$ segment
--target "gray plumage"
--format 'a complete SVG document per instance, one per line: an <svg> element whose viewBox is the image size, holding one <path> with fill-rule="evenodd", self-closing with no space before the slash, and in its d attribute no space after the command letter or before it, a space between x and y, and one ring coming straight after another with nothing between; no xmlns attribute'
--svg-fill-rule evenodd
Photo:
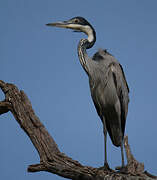
<svg viewBox="0 0 157 180"><path fill-rule="evenodd" d="M99 50L93 57L89 62L89 69L92 69L89 74L89 81L91 93L92 98L98 114L100 117L103 123L106 123L106 127L111 139L113 144L116 146L120 146L121 144L121 139L122 139L124 135L126 118L128 110L128 106L129 98L128 96L129 90L124 73L122 67L116 59L110 54L105 50ZM93 62L91 63L90 63L91 60Z"/></svg>
<svg viewBox="0 0 157 180"><path fill-rule="evenodd" d="M124 166L123 144L123 140L125 129L126 119L128 110L129 96L129 89L122 67L118 61L109 53L105 50L100 49L91 59L87 54L86 49L91 48L94 44L96 40L96 34L94 29L90 23L85 19L81 17L76 17L66 21L46 24L49 26L55 26L57 27L73 29L78 32L84 32L89 37L86 39L81 39L78 45L78 56L81 64L87 74L89 78L89 82L91 94L95 107L100 118L103 124L104 137L105 151L105 155L104 168L109 168L107 161L107 152L106 148L107 132L108 132L113 144L118 147L121 146L122 166L123 168Z"/></svg>

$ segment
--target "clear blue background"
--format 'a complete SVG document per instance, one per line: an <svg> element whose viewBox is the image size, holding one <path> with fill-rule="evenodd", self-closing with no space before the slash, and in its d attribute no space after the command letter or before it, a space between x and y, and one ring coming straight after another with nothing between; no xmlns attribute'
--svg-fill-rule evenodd
<svg viewBox="0 0 157 180"><path fill-rule="evenodd" d="M66 20L78 15L87 18L95 28L97 33L97 41L94 47L87 52L91 56L100 48L105 48L117 58L123 66L130 89L130 99L129 110L126 127L126 132L129 136L129 141L133 153L137 160L145 163L145 169L154 174L157 174L156 159L157 145L156 141L157 135L157 119L156 115L157 109L157 71L156 73L157 59L157 1L153 0L152 1L144 0L140 1L134 0L130 1L122 0L117 1L111 0L98 1L84 0L74 1L48 0L44 1L40 0L0 0L0 79L17 85L19 89L23 89L31 100L33 107L37 115L47 128L56 141L61 151L66 153L69 156L85 165L97 167L102 166L104 157L102 124L97 114L91 99L89 90L88 79L79 62L77 55L77 44L80 38L86 37L80 33L73 33L69 30L46 27L46 23L62 20ZM0 179L5 179L10 180L14 179L33 180L35 179L58 180L63 178L46 172L32 173L27 173L27 165L39 163L39 157L34 147L29 139L16 122L11 113L0 116L0 138L1 142L0 153ZM120 149L113 146L108 137L108 158L110 166L113 168L121 164ZM4 98L3 93L0 93L0 100Z"/></svg>

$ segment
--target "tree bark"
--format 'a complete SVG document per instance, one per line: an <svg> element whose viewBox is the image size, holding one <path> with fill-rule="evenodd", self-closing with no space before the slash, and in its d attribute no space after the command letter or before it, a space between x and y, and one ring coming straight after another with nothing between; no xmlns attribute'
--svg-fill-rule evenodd
<svg viewBox="0 0 157 180"><path fill-rule="evenodd" d="M32 172L45 171L67 178L75 180L112 180L110 179L119 180L125 179L128 180L141 180L139 179L148 180L152 180L157 179L157 177L152 175L146 171L144 171L144 164L140 163L134 158L132 154L129 146L127 137L124 138L124 145L127 157L127 164L123 172L114 170L108 171L103 170L103 168L97 168L86 166L84 166L77 161L70 158L60 151L56 143L39 119L35 114L35 112L33 111L31 103L25 93L21 90L19 91L17 87L12 84L6 83L0 80L0 87L5 95L5 100L0 103L0 115L11 111L16 120L24 131L29 137L40 156L40 163L28 166L28 172Z"/></svg>

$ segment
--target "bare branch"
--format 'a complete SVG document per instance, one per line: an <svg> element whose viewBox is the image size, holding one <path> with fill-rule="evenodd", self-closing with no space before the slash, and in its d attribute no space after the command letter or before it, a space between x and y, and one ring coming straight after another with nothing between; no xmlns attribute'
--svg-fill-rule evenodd
<svg viewBox="0 0 157 180"><path fill-rule="evenodd" d="M0 102L0 115L8 112L9 111L11 111L12 107L10 103L8 102L7 102L3 101L5 102Z"/></svg>
<svg viewBox="0 0 157 180"><path fill-rule="evenodd" d="M113 179L122 180L120 179L133 180L144 179L148 180L156 179L156 177L152 175L147 172L144 172L144 165L135 160L132 154L128 143L128 139L125 137L125 147L128 161L128 165L126 167L126 171L125 173L114 171L104 171L103 168L96 168L84 166L77 161L72 159L64 154L60 152L56 143L52 137L48 132L44 126L36 115L29 100L24 91L19 91L15 85L6 83L0 80L0 87L5 95L5 100L0 103L0 114L7 113L5 112L11 111L14 116L16 120L24 131L29 137L37 151L39 155L40 159L40 163L38 164L30 165L28 168L28 172L32 172L45 171L56 174L63 177L75 180L105 180L103 179L109 180Z"/></svg>

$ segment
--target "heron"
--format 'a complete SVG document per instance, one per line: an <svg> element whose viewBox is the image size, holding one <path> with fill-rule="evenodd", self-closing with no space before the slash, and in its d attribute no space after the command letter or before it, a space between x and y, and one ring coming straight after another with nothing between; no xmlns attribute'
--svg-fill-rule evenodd
<svg viewBox="0 0 157 180"><path fill-rule="evenodd" d="M108 164L107 157L107 132L110 137L113 144L114 145L121 148L121 160L122 162L121 169L125 168L124 161L123 143L125 128L126 120L128 111L129 95L129 88L125 76L123 69L121 65L116 58L112 55L106 50L100 49L95 53L93 57L89 57L86 50L92 48L96 41L96 33L93 27L85 18L78 16L66 21L62 21L45 24L48 26L52 26L55 27L72 29L75 32L82 32L87 35L87 39L80 39L78 46L78 55L80 63L85 71L89 78L89 83L92 100L93 100L97 113L101 120L103 125L104 141L104 169L110 169Z"/></svg>

